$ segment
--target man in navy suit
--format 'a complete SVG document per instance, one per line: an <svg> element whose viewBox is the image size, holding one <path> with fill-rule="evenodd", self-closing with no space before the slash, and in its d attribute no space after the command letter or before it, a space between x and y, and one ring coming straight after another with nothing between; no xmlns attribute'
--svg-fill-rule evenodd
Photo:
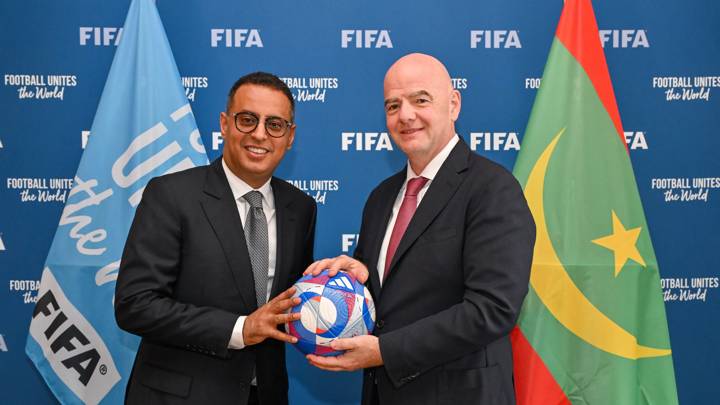
<svg viewBox="0 0 720 405"><path fill-rule="evenodd" d="M295 338L280 331L278 325L299 317L284 313L291 306L300 302L292 299L292 286L312 259L317 206L311 197L272 174L293 143L295 134L293 97L287 86L274 75L258 72L239 78L230 91L225 112L220 113L220 125L224 141L223 156L210 165L155 178L148 183L137 211L125 246L116 287L115 312L120 328L142 337L126 392L126 402L132 404L244 404L281 405L288 403L288 383L283 342L295 342Z"/></svg>
<svg viewBox="0 0 720 405"><path fill-rule="evenodd" d="M325 267L349 269L357 273L369 270L369 288L375 299L377 319L373 335L336 340L332 348L346 351L342 356L326 358L308 355L311 364L327 370L352 370L364 368L363 404L454 404L514 404L511 344L508 336L515 323L527 291L535 234L534 223L519 184L509 172L500 166L471 152L454 130L461 106L460 93L452 88L450 76L442 63L429 55L411 54L401 58L390 67L384 79L384 101L387 127L396 145L407 155L408 163L402 170L384 181L371 192L364 208L359 240L353 259L345 256L315 262L306 272L317 272Z"/></svg>

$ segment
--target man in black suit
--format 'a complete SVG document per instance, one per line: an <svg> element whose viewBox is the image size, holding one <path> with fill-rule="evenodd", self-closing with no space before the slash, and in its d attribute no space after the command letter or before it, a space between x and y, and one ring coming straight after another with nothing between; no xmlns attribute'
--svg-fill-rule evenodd
<svg viewBox="0 0 720 405"><path fill-rule="evenodd" d="M226 110L219 116L224 143L223 156L210 165L156 178L149 182L137 211L125 246L116 287L115 312L118 324L122 329L142 337L126 392L126 402L132 404L287 404L288 384L283 342L294 342L295 338L280 331L277 325L299 318L284 312L300 300L292 298L292 285L312 260L317 205L311 197L272 174L293 142L295 133L293 97L287 86L274 75L258 72L240 78L230 90Z"/></svg>
<svg viewBox="0 0 720 405"><path fill-rule="evenodd" d="M534 223L519 184L511 174L500 166L474 154L456 134L454 124L460 112L461 102L459 91L453 90L448 72L437 59L424 54L412 54L401 58L387 71L384 83L386 123L393 140L408 157L408 166L372 190L364 209L359 241L353 259L343 256L316 262L306 271L316 272L323 268L370 269L369 287L375 299L377 315L374 335L336 340L332 347L346 352L337 358L307 357L311 363L326 370L352 370L364 368L363 404L413 405L426 404L514 404L511 344L508 336L515 323L527 290L535 235Z"/></svg>

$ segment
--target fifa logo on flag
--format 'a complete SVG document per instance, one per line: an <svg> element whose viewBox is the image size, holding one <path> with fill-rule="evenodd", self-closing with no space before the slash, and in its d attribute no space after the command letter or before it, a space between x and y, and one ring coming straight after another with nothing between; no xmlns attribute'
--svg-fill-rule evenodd
<svg viewBox="0 0 720 405"><path fill-rule="evenodd" d="M79 27L79 42L81 46L85 46L91 43L95 46L115 46L119 45L122 36L123 28L111 27Z"/></svg>
<svg viewBox="0 0 720 405"><path fill-rule="evenodd" d="M354 48L394 48L388 30L341 30L341 48L347 48L351 46L354 41Z"/></svg>
<svg viewBox="0 0 720 405"><path fill-rule="evenodd" d="M46 358L61 380L77 395L86 394L87 403L98 403L119 380L120 376L108 349L101 338L89 322L67 298L51 271L46 267L42 277L38 301L33 313L33 321L30 327L30 334L41 346L49 348Z"/></svg>

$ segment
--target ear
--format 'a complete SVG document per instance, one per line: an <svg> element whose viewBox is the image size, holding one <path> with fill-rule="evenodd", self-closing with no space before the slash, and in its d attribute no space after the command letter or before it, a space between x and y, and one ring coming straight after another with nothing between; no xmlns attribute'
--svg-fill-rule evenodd
<svg viewBox="0 0 720 405"><path fill-rule="evenodd" d="M452 90L450 97L450 116L452 121L455 122L458 118L461 108L461 96L458 90Z"/></svg>
<svg viewBox="0 0 720 405"><path fill-rule="evenodd" d="M286 147L286 150L288 150L292 147L294 140L296 125L294 124L289 130L287 135L286 135L288 138L288 143Z"/></svg>
<svg viewBox="0 0 720 405"><path fill-rule="evenodd" d="M221 132L222 137L225 138L227 133L229 132L229 128L227 127L229 123L232 119L228 116L226 112L221 112L220 115L219 120Z"/></svg>

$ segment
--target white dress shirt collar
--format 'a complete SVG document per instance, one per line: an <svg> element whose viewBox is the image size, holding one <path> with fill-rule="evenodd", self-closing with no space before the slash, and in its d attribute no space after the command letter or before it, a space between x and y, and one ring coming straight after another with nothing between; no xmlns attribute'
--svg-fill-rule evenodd
<svg viewBox="0 0 720 405"><path fill-rule="evenodd" d="M233 173L227 165L223 157L222 162L222 166L230 186L234 199L237 200L241 198L250 191L256 190L249 185ZM269 180L265 183L257 190L263 195L263 200L270 208L274 208L274 198L270 198L272 197L271 179L267 179Z"/></svg>
<svg viewBox="0 0 720 405"><path fill-rule="evenodd" d="M413 172L409 160L407 164L407 170L406 181L415 177L422 176L432 181L447 158L452 150L459 141L459 137L456 133L442 149L428 164L419 175Z"/></svg>

